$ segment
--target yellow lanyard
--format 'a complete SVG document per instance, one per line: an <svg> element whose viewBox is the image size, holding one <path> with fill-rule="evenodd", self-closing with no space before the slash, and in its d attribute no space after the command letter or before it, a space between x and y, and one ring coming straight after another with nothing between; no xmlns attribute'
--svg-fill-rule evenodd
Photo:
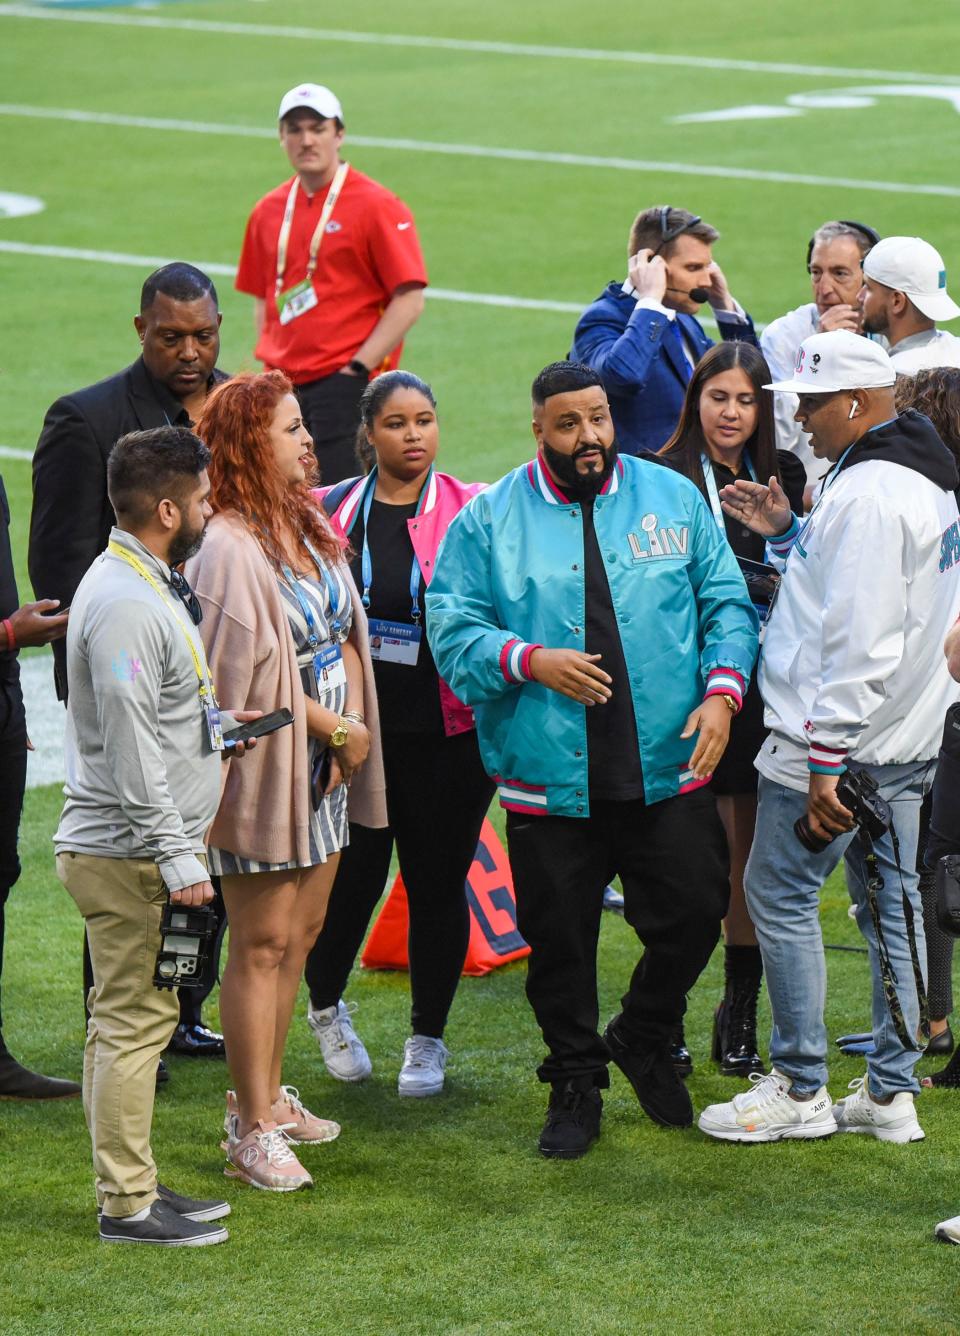
<svg viewBox="0 0 960 1336"><path fill-rule="evenodd" d="M186 626L156 580L138 558L115 542L110 540L107 550L123 560L134 569L136 573L150 585L171 612L188 645L199 684L199 695L204 706L209 695L216 705L216 698L211 679L211 675L202 646L199 652Z"/></svg>
<svg viewBox="0 0 960 1336"><path fill-rule="evenodd" d="M310 243L306 281L311 281L316 270L323 234L333 212L349 170L349 163L343 162L339 166L329 189L321 214ZM299 187L299 177L295 177L288 193L278 241L276 283L275 294L281 293L297 192Z"/></svg>

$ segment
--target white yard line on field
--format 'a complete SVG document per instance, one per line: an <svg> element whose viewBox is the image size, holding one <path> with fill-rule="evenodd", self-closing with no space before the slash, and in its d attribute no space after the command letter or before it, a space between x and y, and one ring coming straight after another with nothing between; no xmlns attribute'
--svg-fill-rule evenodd
<svg viewBox="0 0 960 1336"><path fill-rule="evenodd" d="M888 193L960 198L960 186L943 184L907 183L755 169L717 164L698 164L476 145L351 135L348 142L360 147L566 166L737 180L792 185L807 185ZM0 103L0 116L45 119L159 131L274 139L276 134L273 128L161 118L19 104Z"/></svg>
<svg viewBox="0 0 960 1336"><path fill-rule="evenodd" d="M26 462L32 461L33 456L33 452L8 446L0 445L0 458Z"/></svg>
<svg viewBox="0 0 960 1336"><path fill-rule="evenodd" d="M633 65L795 76L861 78L938 83L960 82L957 76L829 65L810 65L788 62L770 62L698 55L624 50L610 50L406 34L394 34L286 25L244 23L147 15L118 14L99 11L39 8L28 5L0 5L0 18L67 22L133 28L263 38L447 51L538 59L597 62Z"/></svg>

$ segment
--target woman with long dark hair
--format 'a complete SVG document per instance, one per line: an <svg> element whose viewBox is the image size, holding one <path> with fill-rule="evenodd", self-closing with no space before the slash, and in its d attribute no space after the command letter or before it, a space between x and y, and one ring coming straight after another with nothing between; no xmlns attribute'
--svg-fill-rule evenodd
<svg viewBox="0 0 960 1336"><path fill-rule="evenodd" d="M294 722L262 739L245 774L228 773L221 803L208 837L210 869L220 875L229 921L229 953L220 995L227 1059L236 1089L227 1092L225 1131L226 1173L258 1188L287 1192L313 1181L288 1144L302 1145L332 1140L339 1126L307 1111L295 1087L281 1083L286 1037L306 956L320 930L341 850L348 841L348 787L351 820L376 826L386 821L375 692L363 610L338 538L309 491L317 466L291 383L277 371L236 377L217 388L208 399L196 427L211 451L211 503L215 511L203 546L187 567L203 611L201 631L213 673L226 698L267 713L286 707Z"/></svg>
<svg viewBox="0 0 960 1336"><path fill-rule="evenodd" d="M763 564L765 540L722 512L719 491L742 474L764 482L776 475L796 512L801 513L806 470L794 454L776 449L772 393L762 388L771 378L766 361L754 346L738 342L723 342L709 349L692 373L677 429L659 453L666 464L685 474L699 487L737 557L749 563ZM764 1070L756 1043L756 1010L762 976L762 958L744 896L743 876L754 833L757 805L757 774L752 763L765 737L762 702L753 679L740 712L733 720L729 744L714 774L712 785L729 844L731 866L729 911L724 922L726 991L715 1015L713 1054L724 1074L738 1077ZM679 1067L691 1068L690 1060L681 1034L675 1056Z"/></svg>
<svg viewBox="0 0 960 1336"><path fill-rule="evenodd" d="M424 591L432 579L437 550L450 522L483 485L465 484L434 467L440 440L436 404L431 387L408 371L391 371L373 379L362 395L358 452L368 472L322 492L325 506L351 545L351 568L369 618L382 731L389 825L383 830L350 829L350 845L340 864L325 925L309 957L306 973L310 994L308 1017L330 1075L344 1081L360 1081L371 1072L371 1062L341 996L373 910L384 888L395 843L408 898L411 1026L397 1083L400 1096L428 1097L442 1090L447 1056L443 1032L466 956L470 929L465 883L494 786L482 766L472 715L439 677L427 639Z"/></svg>

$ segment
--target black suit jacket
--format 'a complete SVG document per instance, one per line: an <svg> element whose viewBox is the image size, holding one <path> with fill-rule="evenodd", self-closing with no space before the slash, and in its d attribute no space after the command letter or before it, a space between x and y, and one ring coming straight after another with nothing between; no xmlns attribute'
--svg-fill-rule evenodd
<svg viewBox="0 0 960 1336"><path fill-rule="evenodd" d="M33 500L28 556L29 575L37 598L57 598L65 608L72 600L78 584L95 558L105 549L115 517L107 495L106 469L108 454L118 439L129 432L167 425L190 425L183 406L150 375L141 357L129 367L115 375L57 400L48 410L33 460ZM58 697L66 700L66 640L53 644ZM213 371L215 383L228 378L224 372Z"/></svg>

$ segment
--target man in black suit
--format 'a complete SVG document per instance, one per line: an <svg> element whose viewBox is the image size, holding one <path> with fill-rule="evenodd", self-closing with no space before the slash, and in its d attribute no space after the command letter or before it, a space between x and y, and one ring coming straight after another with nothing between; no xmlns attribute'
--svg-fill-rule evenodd
<svg viewBox="0 0 960 1336"><path fill-rule="evenodd" d="M208 275L191 265L175 261L150 274L142 288L139 314L133 318L143 353L131 366L107 379L58 399L48 410L33 460L33 499L28 558L29 574L38 599L58 599L61 607L68 607L85 572L106 546L115 517L107 495L107 458L115 442L128 432L168 425L192 426L211 388L228 377L218 369L220 315L215 287ZM171 1047L197 1055L221 1055L223 1039L201 1025L200 1006L208 990L180 990L181 1018ZM65 641L54 643L55 678L58 698L66 702L68 690ZM85 954L85 989L91 983ZM213 902L222 923L222 901Z"/></svg>

